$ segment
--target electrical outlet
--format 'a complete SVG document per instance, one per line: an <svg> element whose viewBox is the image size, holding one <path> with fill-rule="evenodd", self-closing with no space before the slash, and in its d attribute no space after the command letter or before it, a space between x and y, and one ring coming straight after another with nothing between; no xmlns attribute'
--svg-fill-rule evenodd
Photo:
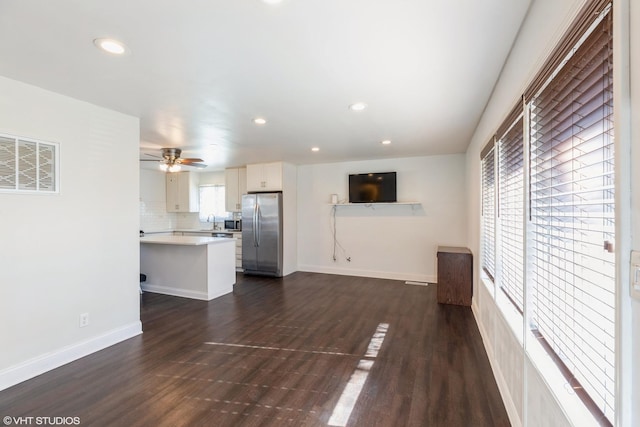
<svg viewBox="0 0 640 427"><path fill-rule="evenodd" d="M81 328L85 327L89 325L89 313L81 313L79 319L79 327Z"/></svg>

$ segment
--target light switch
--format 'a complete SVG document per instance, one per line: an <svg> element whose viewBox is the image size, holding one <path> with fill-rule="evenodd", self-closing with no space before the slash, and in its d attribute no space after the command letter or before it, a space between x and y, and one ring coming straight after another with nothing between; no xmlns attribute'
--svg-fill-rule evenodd
<svg viewBox="0 0 640 427"><path fill-rule="evenodd" d="M640 251L631 251L630 274L630 292L631 296L635 298L640 299Z"/></svg>

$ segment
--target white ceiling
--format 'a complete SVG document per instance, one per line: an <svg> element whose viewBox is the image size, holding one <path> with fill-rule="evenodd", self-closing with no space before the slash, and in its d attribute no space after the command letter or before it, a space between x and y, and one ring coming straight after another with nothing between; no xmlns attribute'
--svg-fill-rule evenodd
<svg viewBox="0 0 640 427"><path fill-rule="evenodd" d="M202 157L212 170L256 162L283 160L298 164L464 152L494 85L531 0L284 0L278 5L268 5L259 0L106 0L0 0L0 75L139 117L142 153L160 154L160 147L181 147L184 157ZM105 54L92 45L94 38L111 37L123 41L131 51L121 57ZM363 112L352 112L347 106L360 100L369 106ZM269 121L257 127L252 120L260 115ZM393 141L388 147L379 143L385 138ZM315 145L320 151L310 152Z"/></svg>

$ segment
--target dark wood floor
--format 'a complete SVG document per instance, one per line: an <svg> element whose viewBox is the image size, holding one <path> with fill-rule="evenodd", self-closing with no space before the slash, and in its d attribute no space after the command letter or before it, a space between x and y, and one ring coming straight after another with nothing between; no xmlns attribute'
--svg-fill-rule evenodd
<svg viewBox="0 0 640 427"><path fill-rule="evenodd" d="M396 281L297 272L281 280L239 276L234 293L208 302L145 293L142 298L143 334L4 391L0 392L0 416L80 417L82 426L326 426L345 388L362 360L369 362L368 375L348 421L347 426L505 426L510 425L470 308L436 304L436 286L412 286ZM365 356L379 324L389 324L378 354Z"/></svg>

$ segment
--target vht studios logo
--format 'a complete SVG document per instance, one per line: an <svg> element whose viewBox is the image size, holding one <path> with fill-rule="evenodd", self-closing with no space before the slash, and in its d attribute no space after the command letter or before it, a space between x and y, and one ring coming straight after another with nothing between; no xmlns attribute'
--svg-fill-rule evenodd
<svg viewBox="0 0 640 427"><path fill-rule="evenodd" d="M14 425L80 425L80 417L37 417L29 416L19 417L3 416L3 423L5 426Z"/></svg>

